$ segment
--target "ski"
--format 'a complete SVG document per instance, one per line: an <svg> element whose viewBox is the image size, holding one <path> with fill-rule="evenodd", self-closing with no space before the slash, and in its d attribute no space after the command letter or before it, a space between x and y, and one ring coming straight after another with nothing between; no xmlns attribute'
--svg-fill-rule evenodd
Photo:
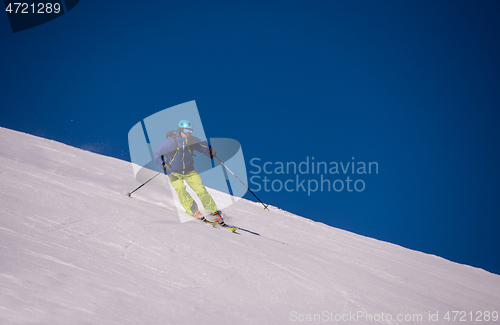
<svg viewBox="0 0 500 325"><path fill-rule="evenodd" d="M238 227L234 226L230 226L226 224L220 224L216 221L213 221L213 222L206 219L204 220L199 220L201 221L208 225L210 225L214 227L219 226L223 228L225 228L232 231L234 234L238 228L239 229Z"/></svg>
<svg viewBox="0 0 500 325"><path fill-rule="evenodd" d="M234 226L230 226L226 224L218 224L217 222L217 225L232 231L234 234L238 228L239 227Z"/></svg>
<svg viewBox="0 0 500 325"><path fill-rule="evenodd" d="M239 227L233 226L232 226L225 224L220 224L216 221L211 221L207 219L203 220L199 220L209 225L211 225L214 227L219 226L223 228L225 228L232 231L234 234L238 228Z"/></svg>
<svg viewBox="0 0 500 325"><path fill-rule="evenodd" d="M214 227L219 223L215 221L210 221L206 219L204 220L196 219L203 222L208 225L212 225Z"/></svg>
<svg viewBox="0 0 500 325"><path fill-rule="evenodd" d="M236 231L238 228L239 227L227 225L223 222L222 224L217 221L211 221L207 219L202 215L203 219L198 219L197 217L197 220L201 221L214 227L219 226L227 229L233 231L231 232L236 233Z"/></svg>

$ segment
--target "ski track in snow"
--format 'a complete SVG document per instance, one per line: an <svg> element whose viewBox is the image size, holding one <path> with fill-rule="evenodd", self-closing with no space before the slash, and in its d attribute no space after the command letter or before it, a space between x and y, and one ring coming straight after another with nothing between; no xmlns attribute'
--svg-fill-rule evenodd
<svg viewBox="0 0 500 325"><path fill-rule="evenodd" d="M293 321L293 315L311 316L325 312L344 315L362 312L374 315L391 314L393 319L368 320L364 318L342 322L348 324L464 324L442 319L447 311L500 311L500 277L482 270L331 227L270 206L270 211L263 210L261 204L242 199L223 211L227 223L240 227L237 234L195 221L180 224L170 189L164 186L165 178L147 185L128 198L124 194L140 185L134 178L131 163L96 154L59 143L6 129L0 128L0 212L0 324L250 324L329 323L322 321ZM423 315L421 320L401 321L396 319L397 314ZM216 202L230 199L225 194L209 189ZM429 313L439 312L439 322L428 322Z"/></svg>

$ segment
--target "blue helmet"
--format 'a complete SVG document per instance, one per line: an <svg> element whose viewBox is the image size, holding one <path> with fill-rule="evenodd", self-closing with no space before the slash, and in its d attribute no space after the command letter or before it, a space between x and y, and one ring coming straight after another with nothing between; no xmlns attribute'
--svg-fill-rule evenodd
<svg viewBox="0 0 500 325"><path fill-rule="evenodd" d="M186 120L181 120L178 124L178 128L181 129L185 129L185 128L189 129L193 129L192 123L190 121Z"/></svg>

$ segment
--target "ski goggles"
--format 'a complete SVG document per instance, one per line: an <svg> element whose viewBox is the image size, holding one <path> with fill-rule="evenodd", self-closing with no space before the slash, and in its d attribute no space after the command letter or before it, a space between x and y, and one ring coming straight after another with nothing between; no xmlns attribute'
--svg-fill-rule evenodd
<svg viewBox="0 0 500 325"><path fill-rule="evenodd" d="M191 129L182 129L182 132L186 134L192 134L193 130Z"/></svg>

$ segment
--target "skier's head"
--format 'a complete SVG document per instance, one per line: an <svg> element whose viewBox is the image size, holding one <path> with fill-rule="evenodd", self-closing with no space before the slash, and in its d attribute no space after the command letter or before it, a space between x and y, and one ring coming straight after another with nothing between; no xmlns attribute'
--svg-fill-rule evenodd
<svg viewBox="0 0 500 325"><path fill-rule="evenodd" d="M178 129L181 136L185 138L189 137L192 134L193 130L192 124L190 121L186 120L181 120L178 124Z"/></svg>

